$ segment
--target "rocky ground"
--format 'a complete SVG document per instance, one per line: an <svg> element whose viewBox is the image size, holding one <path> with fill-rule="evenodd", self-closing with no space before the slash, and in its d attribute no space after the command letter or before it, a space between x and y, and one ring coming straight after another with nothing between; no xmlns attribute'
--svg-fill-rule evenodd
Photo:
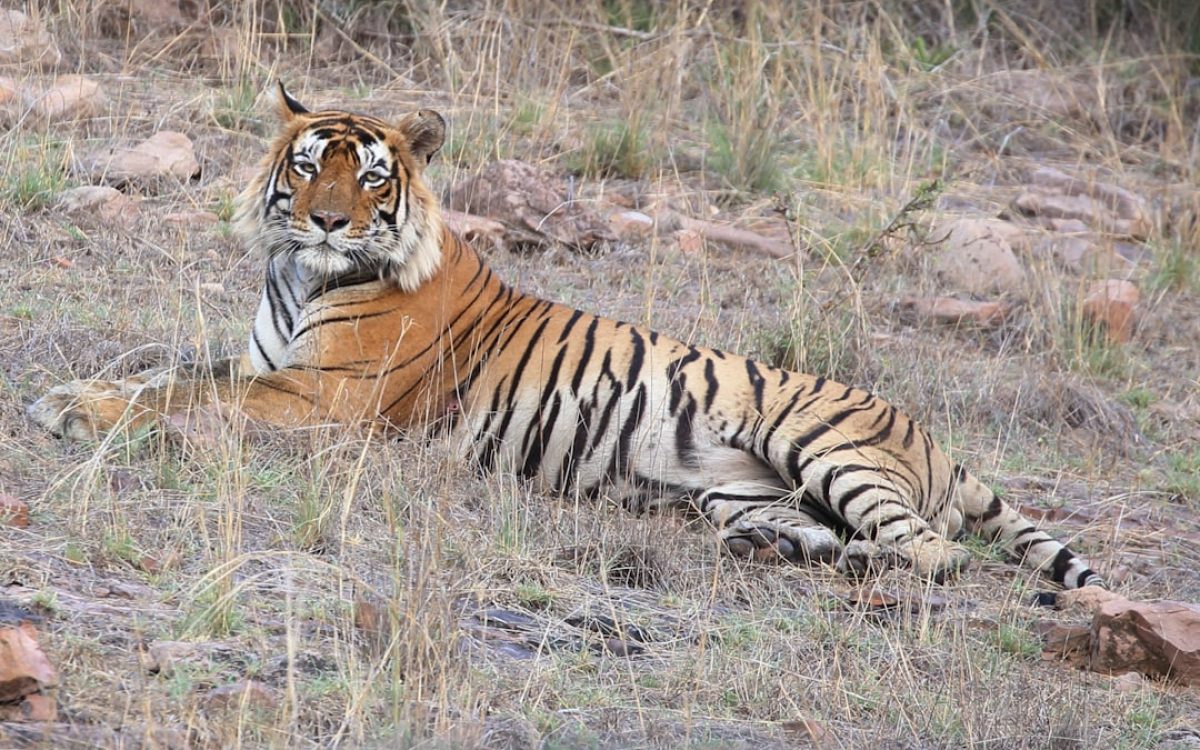
<svg viewBox="0 0 1200 750"><path fill-rule="evenodd" d="M918 2L818 9L765 2L728 8L511 3L502 10L392 3L222 5L142 0L119 4L68 3L0 15L0 140L0 289L0 745L57 747L324 746L433 747L1200 747L1200 522L1200 199L1197 184L1200 55L1184 32L1200 24L1182 3L1174 25L1143 15L1044 13L1032 2L974 17ZM962 580L936 587L897 571L856 583L827 570L740 563L718 554L709 531L683 517L634 518L613 507L551 499L508 476L475 477L434 440L329 429L291 434L175 424L90 445L63 444L37 431L23 408L53 384L238 353L247 335L262 272L229 229L234 202L273 130L271 88L279 77L305 102L392 117L421 106L444 112L452 134L429 174L454 226L522 289L692 340L870 387L919 417L956 456L1107 574L1114 592L1062 596L982 542Z"/></svg>

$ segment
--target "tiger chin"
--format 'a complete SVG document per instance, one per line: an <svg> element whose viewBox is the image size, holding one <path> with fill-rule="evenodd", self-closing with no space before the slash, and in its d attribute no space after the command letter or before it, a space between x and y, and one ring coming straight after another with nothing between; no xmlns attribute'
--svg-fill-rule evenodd
<svg viewBox="0 0 1200 750"><path fill-rule="evenodd" d="M235 227L263 260L264 284L246 355L202 373L161 373L114 382L80 381L56 387L28 409L33 420L60 436L85 440L194 411L235 409L254 420L281 426L377 421L401 429L446 430L459 455L485 469L515 471L566 497L606 495L637 509L673 507L702 514L731 554L749 558L832 564L854 574L899 565L938 582L960 573L971 557L955 539L966 531L1001 543L1008 552L1067 588L1104 584L1081 557L1037 528L945 454L913 419L869 392L816 376L786 371L727 352L685 344L641 327L605 318L521 293L496 276L479 254L447 229L422 173L444 141L445 123L439 114L423 109L394 122L338 110L310 111L279 86L280 130L256 177L240 197Z"/></svg>

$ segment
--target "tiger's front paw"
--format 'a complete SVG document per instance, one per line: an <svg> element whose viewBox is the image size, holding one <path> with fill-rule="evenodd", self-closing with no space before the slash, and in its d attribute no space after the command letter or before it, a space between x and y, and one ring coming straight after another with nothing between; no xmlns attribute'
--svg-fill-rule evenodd
<svg viewBox="0 0 1200 750"><path fill-rule="evenodd" d="M54 387L47 394L30 405L27 410L29 417L57 437L86 441L97 439L123 421L131 424L145 420L144 410L131 409L130 394L122 383L106 381L84 381L80 380Z"/></svg>

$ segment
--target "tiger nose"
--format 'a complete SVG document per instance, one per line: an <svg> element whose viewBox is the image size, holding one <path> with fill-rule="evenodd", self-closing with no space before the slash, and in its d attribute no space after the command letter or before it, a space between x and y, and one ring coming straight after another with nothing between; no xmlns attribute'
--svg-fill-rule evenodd
<svg viewBox="0 0 1200 750"><path fill-rule="evenodd" d="M310 213L310 219L314 225L328 233L341 229L349 224L350 217L344 213L327 211L315 211Z"/></svg>

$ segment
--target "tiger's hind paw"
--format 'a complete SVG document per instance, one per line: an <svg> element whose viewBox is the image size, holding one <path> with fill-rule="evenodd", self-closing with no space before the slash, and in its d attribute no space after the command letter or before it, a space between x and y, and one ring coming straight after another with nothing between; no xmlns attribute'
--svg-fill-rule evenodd
<svg viewBox="0 0 1200 750"><path fill-rule="evenodd" d="M741 520L724 529L721 536L728 550L735 556L763 561L778 559L800 564L810 564L833 561L841 545L831 530L819 526L799 528L794 528L763 521Z"/></svg>
<svg viewBox="0 0 1200 750"><path fill-rule="evenodd" d="M900 547L880 545L871 541L860 539L849 542L837 564L838 570L853 577L876 575L892 568L903 568L910 569L919 576L940 584L954 578L969 565L971 554L966 548L959 544L938 537L921 541L915 541Z"/></svg>
<svg viewBox="0 0 1200 750"><path fill-rule="evenodd" d="M56 386L26 409L30 419L58 437L82 441L96 440L124 420L134 424L145 421L146 410L131 409L132 394L123 382L79 380Z"/></svg>

